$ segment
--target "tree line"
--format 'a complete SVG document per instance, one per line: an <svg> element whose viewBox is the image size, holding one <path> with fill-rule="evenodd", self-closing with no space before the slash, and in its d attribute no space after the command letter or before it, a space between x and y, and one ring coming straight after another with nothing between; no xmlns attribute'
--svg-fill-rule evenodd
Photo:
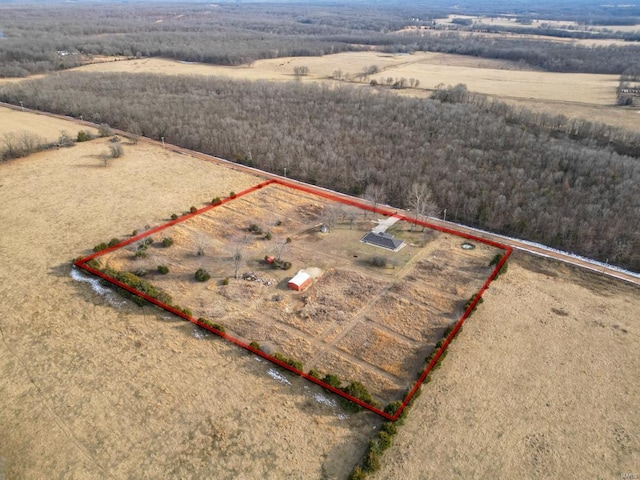
<svg viewBox="0 0 640 480"><path fill-rule="evenodd" d="M43 4L36 8L10 4L0 6L0 77L14 77L72 68L98 55L137 57L166 57L184 61L228 65L248 64L259 59L293 56L316 56L347 51L376 49L392 53L427 51L459 54L521 62L523 66L557 72L612 73L640 72L640 46L635 43L597 47L577 46L565 43L528 38L502 38L490 35L435 31L397 32L407 25L428 25L448 12L444 6L402 4L386 5L363 3L326 6L295 3L278 5L224 3L215 7L202 4L142 3L107 6L95 4ZM564 31L547 31L548 36L569 35ZM598 36L626 35L609 32Z"/></svg>
<svg viewBox="0 0 640 480"><path fill-rule="evenodd" d="M415 182L429 186L440 212L446 209L448 219L527 239L640 271L640 164L637 159L616 153L610 146L557 129L539 128L493 105L408 98L361 88L258 82L241 82L209 77L161 76L146 74L93 74L69 72L40 79L5 85L0 90L0 100L40 110L50 111L112 125L127 131L218 156L280 174L287 168L287 176L360 196L375 185L381 189L377 201L401 207L411 207L410 192Z"/></svg>
<svg viewBox="0 0 640 480"><path fill-rule="evenodd" d="M383 50L392 53L420 51L438 52L520 62L523 66L553 72L578 73L618 74L640 73L640 45L631 42L629 45L581 46L565 42L542 41L531 38L498 37L480 35L467 35L457 32L417 31L407 34L403 43L393 43L382 46ZM349 39L340 38L343 42Z"/></svg>
<svg viewBox="0 0 640 480"><path fill-rule="evenodd" d="M489 96L468 91L466 85L460 84L453 87L445 87L441 85L433 93L431 97L442 102L469 104L477 106L484 111L493 113L504 118L507 123L519 125L538 135L543 131L552 136L560 136L580 141L585 144L612 150L620 154L640 159L640 134L629 130L581 118L568 118L561 114L555 115L542 112L535 112L524 107L515 107Z"/></svg>

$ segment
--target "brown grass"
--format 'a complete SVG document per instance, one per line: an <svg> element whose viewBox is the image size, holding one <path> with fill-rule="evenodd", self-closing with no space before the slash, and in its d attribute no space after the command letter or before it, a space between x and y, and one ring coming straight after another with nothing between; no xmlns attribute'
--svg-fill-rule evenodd
<svg viewBox="0 0 640 480"><path fill-rule="evenodd" d="M235 79L262 80L285 82L294 80L293 71L294 66L308 66L311 74L299 80L305 82L327 82L334 85L341 83L331 79L336 70L341 70L348 81L365 87L371 78L379 81L388 78L416 78L420 83L418 88L390 91L403 95L427 97L437 85L466 84L471 91L488 95L518 105L524 105L533 110L604 122L638 131L638 111L615 107L618 75L553 73L527 70L517 63L455 55L424 52L420 52L409 55L391 55L374 52L349 52L321 57L282 58L258 61L248 66L232 67L182 63L164 59L145 59L104 63L79 67L80 71L140 72L166 74L220 75ZM365 81L356 80L356 75L371 65L377 65L381 71Z"/></svg>
<svg viewBox="0 0 640 480"><path fill-rule="evenodd" d="M635 353L640 344L637 314L640 310L640 289L549 261L519 253L510 261L509 272L492 285L485 295L485 300L457 338L445 360L412 409L407 424L401 428L393 448L385 455L382 470L371 478L377 480L392 478L613 478L637 473L640 460L639 420L635 408L640 391L637 375L640 359Z"/></svg>
<svg viewBox="0 0 640 480"><path fill-rule="evenodd" d="M500 26L514 28L540 28L545 25L555 29L567 29L571 28L574 32L582 30L587 31L599 31L606 30L620 32L635 32L640 31L640 25L632 25L590 26L581 25L574 21L538 19L533 19L530 25L518 23L516 15L507 15L496 17L480 16L460 15L452 14L446 18L436 19L436 24L453 26L452 20L456 18L469 19L475 23L479 23L491 26ZM548 41L571 41L577 39L567 39L548 37L542 37L548 39ZM618 40L602 39L603 42L619 43L624 44L623 40Z"/></svg>
<svg viewBox="0 0 640 480"><path fill-rule="evenodd" d="M361 243L360 238L371 229L373 217L353 229L345 214L328 235L313 226L321 225L324 210L340 208L350 210L361 219L366 215L363 211L280 186L269 186L157 233L142 259L134 257L137 243L100 257L101 264L122 271L147 271L145 278L171 295L177 304L190 309L196 318L205 316L223 325L228 333L246 343L256 341L303 363L305 368L336 374L346 381L361 381L382 405L400 399L424 367L424 359L443 334L441 318L447 318L450 326L461 314L464 302L478 290L490 272L489 261L498 250L482 245L469 252L460 248L462 239L446 234L430 234L425 245L421 246L426 235L399 221L393 231L411 243L396 254ZM314 281L314 285L303 293L288 291L287 282L300 268L319 267L326 272ZM422 304L428 307L411 313L409 319L398 319L398 312L370 307L391 295L388 291L411 305ZM264 263L265 256L276 254L279 242L286 237L293 238L282 257L293 264L290 271L274 270ZM222 280L234 276L233 252L238 238L245 238L238 280L232 277L226 286ZM393 268L372 267L369 263L372 256L384 256ZM208 283L195 282L194 271L203 267L212 277ZM271 241L247 231L252 223L273 235ZM326 358L342 358L337 371L326 371ZM175 244L168 249L159 245L163 236L174 238ZM155 274L155 268L160 264L169 266L168 275ZM258 280L245 280L242 274L252 272ZM392 392L388 387L389 381L397 385ZM205 255L195 255L200 248Z"/></svg>
<svg viewBox="0 0 640 480"><path fill-rule="evenodd" d="M75 139L79 130L84 130L93 134L97 134L97 130L93 128L81 126L71 121L54 118L44 115L35 114L12 109L0 106L0 145L2 142L2 136L9 134L19 134L22 132L28 132L42 137L49 142L54 142L58 140L61 132L66 131Z"/></svg>
<svg viewBox="0 0 640 480"><path fill-rule="evenodd" d="M153 308L124 304L116 309L84 283L71 279L71 259L113 236L126 236L134 229L163 222L171 211L183 211L200 200L257 183L258 179L210 163L143 144L128 147L125 156L106 167L97 158L108 145L100 140L0 164L1 239L0 268L0 392L0 475L8 479L68 478L320 478L325 474L332 478L344 478L361 453L375 420L370 416L343 416L340 409L319 403L320 388L286 385L268 376L269 366L210 336L204 336L194 327Z"/></svg>
<svg viewBox="0 0 640 480"><path fill-rule="evenodd" d="M367 415L346 416L330 404L323 391L294 381L291 386L270 377L271 367L157 310L124 304L116 309L86 284L70 278L70 259L114 235L124 236L134 229L163 222L171 211L180 212L208 197L256 184L256 179L210 163L140 143L106 169L97 158L107 146L100 141L0 164L0 218L3 228L0 238L0 475L8 479L73 478L281 478L304 479L344 478L362 453L378 421ZM623 474L637 474L640 448L637 408L640 335L636 316L640 309L640 290L613 280L522 254L511 261L509 272L487 291L485 303L475 313L416 404L383 460L383 469L375 478L619 478ZM340 357L326 358L328 370L338 366ZM405 328L390 321L388 329Z"/></svg>
<svg viewBox="0 0 640 480"><path fill-rule="evenodd" d="M143 59L90 65L76 69L80 71L98 71L173 74L220 75L238 79L284 81L294 80L293 67L297 65L307 65L311 73L306 77L301 77L301 81L310 82L325 81L337 70L342 70L343 74L352 78L369 66L377 65L382 72L369 78L379 80L389 77L398 78L414 78L420 81L419 89L434 89L438 84L453 85L464 82L471 91L493 95L522 98L534 98L544 101L550 100L609 105L614 103L618 76L611 75L550 73L523 70L512 62L478 59L463 56L422 52L409 55L392 55L373 52L352 52L319 57L283 58L257 61L250 66L228 67L198 64L189 64L163 59Z"/></svg>

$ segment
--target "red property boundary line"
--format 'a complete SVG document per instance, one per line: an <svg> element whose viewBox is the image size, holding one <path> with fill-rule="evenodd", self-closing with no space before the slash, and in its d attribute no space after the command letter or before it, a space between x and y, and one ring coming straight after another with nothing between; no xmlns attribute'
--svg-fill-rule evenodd
<svg viewBox="0 0 640 480"><path fill-rule="evenodd" d="M495 278L513 251L512 247L473 235L406 216L386 207L375 207L366 203L334 194L326 190L299 183L290 182L280 179L270 179L222 200L132 237L111 247L75 261L74 265L123 289L228 341L285 369L390 421L396 421L411 401L418 390L479 302L483 294ZM279 185L361 209L388 216L396 216L401 220L462 238L485 244L506 251L502 257L444 341L402 402L401 406L392 415L344 392L341 390L287 364L270 355L210 326L205 324L175 308L145 294L87 265L89 261L130 244L208 211L273 184Z"/></svg>

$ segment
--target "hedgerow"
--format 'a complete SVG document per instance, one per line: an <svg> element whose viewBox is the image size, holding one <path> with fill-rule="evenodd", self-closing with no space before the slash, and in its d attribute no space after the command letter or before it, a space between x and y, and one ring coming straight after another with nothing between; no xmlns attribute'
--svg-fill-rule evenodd
<svg viewBox="0 0 640 480"><path fill-rule="evenodd" d="M297 370L302 371L303 369L303 363L297 360L288 357L276 351L273 355L274 358L292 367Z"/></svg>

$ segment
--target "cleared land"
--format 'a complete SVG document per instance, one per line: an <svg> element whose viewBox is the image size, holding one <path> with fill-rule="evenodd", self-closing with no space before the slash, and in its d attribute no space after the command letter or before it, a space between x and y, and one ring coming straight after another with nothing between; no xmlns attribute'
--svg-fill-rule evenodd
<svg viewBox="0 0 640 480"><path fill-rule="evenodd" d="M518 63L456 55L422 52L406 55L392 55L375 52L350 52L320 57L300 57L263 60L242 67L230 67L185 63L155 58L101 63L79 67L79 71L110 72L131 72L182 75L218 75L236 79L279 81L291 81L295 79L293 72L294 66L308 66L310 75L299 77L300 82L325 82L336 85L345 81L365 86L372 78L379 82L389 78L413 78L419 81L418 87L391 91L406 95L427 97L439 84L449 85L466 84L470 91L489 95L498 99L527 107L533 110L604 122L638 131L640 111L615 106L619 76L613 75L556 73L525 70ZM372 65L378 66L380 72L370 76L365 80L357 80L356 76ZM343 81L339 82L331 78L337 71L341 71Z"/></svg>
<svg viewBox="0 0 640 480"><path fill-rule="evenodd" d="M587 478L618 479L626 475L637 476L640 463L640 418L637 413L640 384L637 374L640 364L637 352L640 345L640 289L551 261L517 253L510 259L509 272L492 285L484 297L485 301L457 338L444 363L410 413L410 421L403 427L375 479L478 478L582 479Z"/></svg>
<svg viewBox="0 0 640 480"><path fill-rule="evenodd" d="M490 260L502 250L451 235L412 227L405 222L397 222L391 230L408 244L396 253L359 241L375 224L373 216L365 211L277 185L270 185L159 232L148 247L141 250L142 240L100 257L101 266L123 272L139 272L144 278L170 295L175 303L192 311L195 318L205 317L223 325L228 333L246 343L258 342L267 353L278 352L303 363L305 371L315 368L321 375L334 374L346 382L362 382L381 406L404 397L425 366L424 360L432 351L446 329L456 322L464 310L463 305L482 285L491 272ZM287 282L297 270L311 268L321 273L310 288L301 293L288 290ZM293 266L287 271L272 268L264 262L264 257L278 253ZM199 269L204 269L212 276L208 282L197 282L193 274ZM331 232L321 232L320 225L330 217L336 218ZM238 263L238 279L234 279L237 252L243 257ZM174 244L167 248L161 244L162 238L171 238ZM157 265L168 266L168 274L157 273ZM248 231L251 225L259 227L259 235ZM382 265L372 266L373 258Z"/></svg>
<svg viewBox="0 0 640 480"><path fill-rule="evenodd" d="M381 73L370 75L365 83L371 79L402 78L414 78L420 81L419 89L434 89L438 84L453 85L464 82L471 91L493 95L524 98L534 97L540 100L564 101L608 105L614 103L619 77L615 75L555 73L523 70L513 62L472 58L463 56L423 52L406 55L395 55L372 52L350 52L320 57L305 57L283 58L257 61L249 66L230 67L183 63L164 59L146 59L101 63L77 68L78 71L121 72L171 74L223 75L231 78L257 80L290 81L295 78L293 71L295 66L309 66L309 75L300 78L305 81L316 81L325 80L334 75L337 70L341 70L343 76L352 79L366 68L376 64Z"/></svg>
<svg viewBox="0 0 640 480"><path fill-rule="evenodd" d="M105 167L99 158L108 144L92 142L0 164L0 265L0 439L0 472L8 478L192 478L343 479L362 454L376 424L372 414L345 416L321 390L289 376L283 380L270 366L167 315L95 293L89 284L71 278L70 259L105 239L163 222L169 212L181 212L201 201L204 193L212 197L255 184L258 179L206 162L146 145L125 146L126 156ZM485 302L465 325L445 361L414 406L393 447L385 453L380 478L620 478L621 473L638 473L640 445L637 411L640 290L547 261L523 256L511 262L508 273L487 290Z"/></svg>
<svg viewBox="0 0 640 480"><path fill-rule="evenodd" d="M48 142L53 142L57 141L62 131L67 131L74 139L80 129L96 135L98 131L94 128L86 127L80 127L76 123L64 120L54 118L44 115L39 115L28 112L24 112L4 107L0 107L0 136L11 135L19 135L25 132L36 135L43 138Z"/></svg>
<svg viewBox="0 0 640 480"><path fill-rule="evenodd" d="M109 144L100 140L0 164L0 220L3 227L0 237L0 328L2 336L0 351L0 473L7 478L167 478L343 478L358 459L377 420L373 415L346 416L322 390L294 378L284 379L270 365L154 308L140 308L117 297L99 296L87 282L73 279L70 260L111 234L124 235L162 221L167 212L186 210L206 193L211 196L252 186L258 179L213 164L145 145L125 146L125 156L105 167L99 157Z"/></svg>

